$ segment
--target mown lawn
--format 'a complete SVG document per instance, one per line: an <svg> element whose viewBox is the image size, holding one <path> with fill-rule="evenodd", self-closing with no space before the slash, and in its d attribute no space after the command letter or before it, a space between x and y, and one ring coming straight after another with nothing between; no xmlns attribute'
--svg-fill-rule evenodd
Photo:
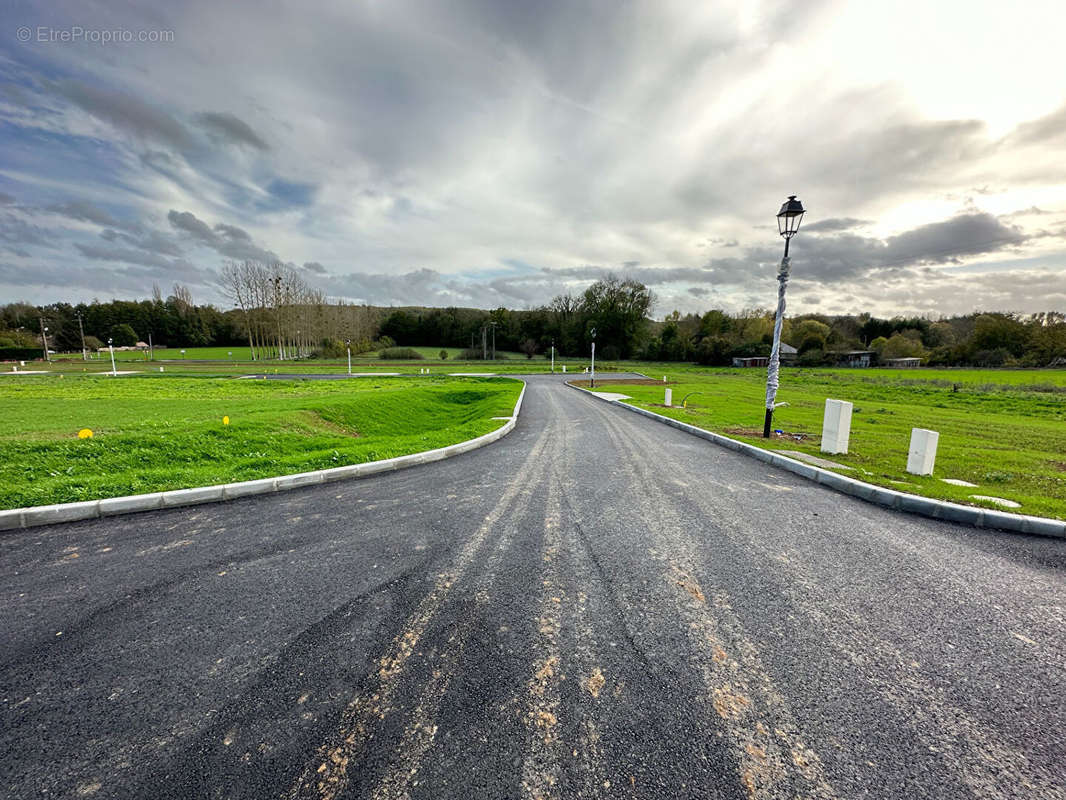
<svg viewBox="0 0 1066 800"><path fill-rule="evenodd" d="M821 456L854 469L841 472L891 488L988 508L999 506L970 498L973 493L1003 498L1022 504L1018 512L1066 519L1066 370L783 370L778 400L790 403L775 412L774 427L786 433L768 441L761 438L766 369L671 368L660 364L649 375L668 378L676 406L691 392L687 409L662 407L665 387L633 385L604 387L632 396L635 404L719 433L771 449L799 451ZM854 404L849 454L836 456L821 455L819 445L825 398L848 400ZM935 429L940 435L934 476L921 478L905 472L911 428ZM978 488L955 487L939 479L954 478L978 484Z"/></svg>
<svg viewBox="0 0 1066 800"><path fill-rule="evenodd" d="M0 508L50 504L247 480L388 458L445 446L484 434L505 423L491 418L510 415L522 386L509 379L408 378L372 378L347 381L275 381L174 377L64 376L3 378L0 386ZM82 427L94 431L91 440L76 437Z"/></svg>

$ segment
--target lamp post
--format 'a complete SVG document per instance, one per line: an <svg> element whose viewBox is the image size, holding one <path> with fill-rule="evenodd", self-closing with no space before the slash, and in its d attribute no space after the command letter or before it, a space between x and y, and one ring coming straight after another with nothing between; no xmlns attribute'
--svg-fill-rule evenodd
<svg viewBox="0 0 1066 800"><path fill-rule="evenodd" d="M79 328L81 341L83 361L87 360L87 353L85 345L85 341L82 315L80 311L76 313L79 324Z"/></svg>
<svg viewBox="0 0 1066 800"><path fill-rule="evenodd" d="M595 350L596 344L595 340L596 334L596 328L592 328L590 332L591 334L591 368L590 389L595 387Z"/></svg>
<svg viewBox="0 0 1066 800"><path fill-rule="evenodd" d="M47 333L50 329L43 324L43 317L39 319L42 335L44 358L46 362L50 362L50 358L48 348Z"/></svg>
<svg viewBox="0 0 1066 800"><path fill-rule="evenodd" d="M551 341L551 373L554 374L554 355L555 357L554 338Z"/></svg>
<svg viewBox="0 0 1066 800"><path fill-rule="evenodd" d="M766 405L763 438L770 437L777 390L779 385L780 343L784 312L786 306L785 297L790 271L789 242L798 230L805 210L796 196L789 196L788 200L782 205L777 217L780 235L785 239L784 255L781 262L778 273L779 288L772 349L769 361L766 394Z"/></svg>
<svg viewBox="0 0 1066 800"><path fill-rule="evenodd" d="M496 328L498 323L494 321L490 323L492 330L492 360L495 361L496 359L496 349L495 334Z"/></svg>
<svg viewBox="0 0 1066 800"><path fill-rule="evenodd" d="M351 363L351 355L350 346L351 342L349 338L346 341L347 356L348 368L348 374L349 378L352 374Z"/></svg>
<svg viewBox="0 0 1066 800"><path fill-rule="evenodd" d="M113 339L109 337L108 343L110 354L111 361L112 365L112 376L117 378L117 370L115 362L113 346Z"/></svg>

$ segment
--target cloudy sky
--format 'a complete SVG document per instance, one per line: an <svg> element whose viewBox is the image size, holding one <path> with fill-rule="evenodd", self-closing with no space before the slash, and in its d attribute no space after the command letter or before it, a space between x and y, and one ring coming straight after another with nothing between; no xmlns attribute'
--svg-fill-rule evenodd
<svg viewBox="0 0 1066 800"><path fill-rule="evenodd" d="M773 217L786 195L797 194L810 211L793 246L792 312L948 314L983 309L1066 310L1066 82L1061 53L1066 14L1059 2L713 2L538 0L277 2L6 2L0 31L0 302L135 298L180 281L198 300L226 304L216 274L225 259L281 260L303 269L309 281L333 297L372 303L527 307L611 272L638 278L656 291L656 313L772 305L781 244Z"/></svg>

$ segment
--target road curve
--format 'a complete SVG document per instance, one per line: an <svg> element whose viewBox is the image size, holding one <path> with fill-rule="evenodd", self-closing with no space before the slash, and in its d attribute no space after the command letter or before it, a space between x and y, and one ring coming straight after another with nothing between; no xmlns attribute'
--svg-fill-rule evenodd
<svg viewBox="0 0 1066 800"><path fill-rule="evenodd" d="M548 376L530 379L519 426L500 443L455 459L368 479L213 505L13 532L0 538L0 796L199 798L779 798L1066 798L1066 541L981 531L903 515L855 500L580 394Z"/></svg>

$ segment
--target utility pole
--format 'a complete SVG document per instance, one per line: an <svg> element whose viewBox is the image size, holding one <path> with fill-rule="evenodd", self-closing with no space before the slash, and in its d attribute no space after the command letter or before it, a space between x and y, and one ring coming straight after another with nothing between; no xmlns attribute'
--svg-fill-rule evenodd
<svg viewBox="0 0 1066 800"><path fill-rule="evenodd" d="M149 359L154 362L154 349L152 339L152 334L150 331L148 335L149 341Z"/></svg>
<svg viewBox="0 0 1066 800"><path fill-rule="evenodd" d="M495 333L497 325L496 321L491 323L492 331L492 360L495 361L496 359L496 350Z"/></svg>
<svg viewBox="0 0 1066 800"><path fill-rule="evenodd" d="M596 328L591 328L591 335L592 339L591 344L591 371L590 388L595 388L595 350L596 344L595 340L596 334Z"/></svg>
<svg viewBox="0 0 1066 800"><path fill-rule="evenodd" d="M87 360L87 353L85 343L85 339L81 312L75 312L79 323L79 328L81 340L81 344L83 357L83 361Z"/></svg>
<svg viewBox="0 0 1066 800"><path fill-rule="evenodd" d="M484 325L481 330L482 338L483 360L487 360L487 325Z"/></svg>
<svg viewBox="0 0 1066 800"><path fill-rule="evenodd" d="M555 373L554 367L555 355L554 338L551 341L551 373Z"/></svg>
<svg viewBox="0 0 1066 800"><path fill-rule="evenodd" d="M47 335L48 327L44 326L43 317L40 317L39 320L43 344L44 357L46 362L50 362L50 358L48 350L48 346Z"/></svg>

